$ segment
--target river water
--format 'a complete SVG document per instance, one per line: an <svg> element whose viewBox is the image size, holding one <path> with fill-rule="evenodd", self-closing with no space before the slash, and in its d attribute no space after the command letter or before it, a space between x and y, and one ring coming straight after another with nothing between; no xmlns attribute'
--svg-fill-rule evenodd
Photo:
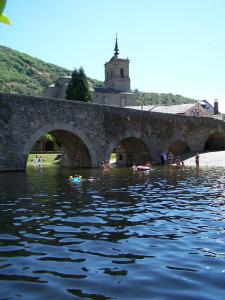
<svg viewBox="0 0 225 300"><path fill-rule="evenodd" d="M26 173L0 173L0 299L70 299L168 299L225 300L225 169L221 168L201 169L197 174L195 168L186 168L182 170L168 170L168 168L157 168L147 174L124 169L114 169L109 171L93 170L80 171L84 179L81 183L70 184L66 179L73 172L67 169L59 170L55 167L29 167Z"/></svg>

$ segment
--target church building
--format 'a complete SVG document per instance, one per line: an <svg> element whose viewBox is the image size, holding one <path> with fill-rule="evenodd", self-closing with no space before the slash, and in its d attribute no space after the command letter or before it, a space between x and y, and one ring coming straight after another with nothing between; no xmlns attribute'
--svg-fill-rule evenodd
<svg viewBox="0 0 225 300"><path fill-rule="evenodd" d="M117 38L116 39L114 53L113 57L109 61L105 63L105 80L102 88L91 88L93 102L98 104L102 104L123 107L136 105L136 101L135 96L131 91L130 87L129 66L129 58L125 59L119 58L119 52ZM66 99L66 90L69 83L71 79L71 76L62 76L46 89L43 94L44 97L48 97Z"/></svg>
<svg viewBox="0 0 225 300"><path fill-rule="evenodd" d="M129 58L125 59L119 58L119 52L117 38L116 40L113 57L109 61L105 63L105 79L103 88L94 88L93 97L93 101L94 103L110 105L122 107L136 105L136 101L135 96L131 91L130 87L129 66Z"/></svg>

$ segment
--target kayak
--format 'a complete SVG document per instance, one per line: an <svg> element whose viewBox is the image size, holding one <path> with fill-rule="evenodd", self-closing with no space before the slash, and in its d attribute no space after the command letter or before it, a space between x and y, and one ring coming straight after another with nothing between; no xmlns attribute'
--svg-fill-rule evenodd
<svg viewBox="0 0 225 300"><path fill-rule="evenodd" d="M139 165L138 167L137 165L137 170L148 170L152 169L148 166Z"/></svg>

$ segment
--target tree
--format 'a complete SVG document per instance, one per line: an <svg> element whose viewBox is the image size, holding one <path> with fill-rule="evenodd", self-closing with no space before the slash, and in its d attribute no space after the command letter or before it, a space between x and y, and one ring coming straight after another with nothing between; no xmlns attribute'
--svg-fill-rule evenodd
<svg viewBox="0 0 225 300"><path fill-rule="evenodd" d="M89 89L89 85L84 71L82 67L80 67L79 70L75 69L73 71L71 80L66 91L66 99L72 100L76 100L80 101L89 102L91 101L91 93Z"/></svg>
<svg viewBox="0 0 225 300"><path fill-rule="evenodd" d="M6 4L6 0L0 0L0 22L2 23L6 23L4 24L10 25L10 20L3 14L3 10L4 10Z"/></svg>
<svg viewBox="0 0 225 300"><path fill-rule="evenodd" d="M50 141L55 142L56 140L55 139L51 134L47 133L45 134L40 138L43 139L45 141Z"/></svg>

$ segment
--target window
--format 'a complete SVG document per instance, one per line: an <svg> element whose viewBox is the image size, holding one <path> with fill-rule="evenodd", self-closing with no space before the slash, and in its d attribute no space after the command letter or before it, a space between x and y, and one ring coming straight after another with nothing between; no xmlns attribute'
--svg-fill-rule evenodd
<svg viewBox="0 0 225 300"><path fill-rule="evenodd" d="M200 116L201 109L194 108L192 111L192 115L196 117Z"/></svg>
<svg viewBox="0 0 225 300"><path fill-rule="evenodd" d="M103 96L103 99L102 104L109 104L107 103L108 101L108 97L107 96Z"/></svg>
<svg viewBox="0 0 225 300"><path fill-rule="evenodd" d="M120 68L120 74L121 78L124 78L124 72L123 68Z"/></svg>
<svg viewBox="0 0 225 300"><path fill-rule="evenodd" d="M122 97L121 100L121 107L127 106L126 105L126 101L125 97Z"/></svg>

